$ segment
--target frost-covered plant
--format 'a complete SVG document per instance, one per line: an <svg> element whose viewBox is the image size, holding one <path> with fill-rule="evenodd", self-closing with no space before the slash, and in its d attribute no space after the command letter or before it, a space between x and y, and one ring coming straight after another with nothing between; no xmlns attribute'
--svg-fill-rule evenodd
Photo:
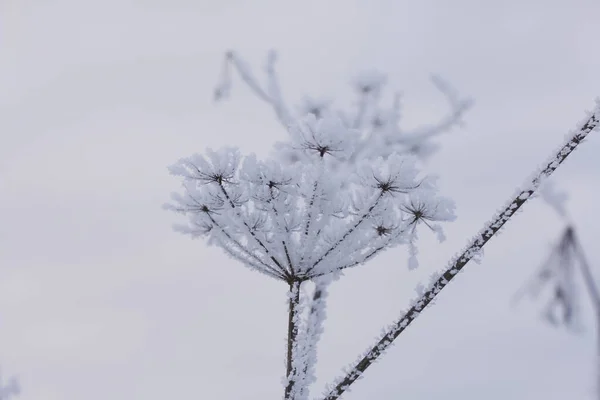
<svg viewBox="0 0 600 400"><path fill-rule="evenodd" d="M401 113L400 94L396 91L390 104L384 104L382 97L387 85L387 77L378 71L365 71L357 75L351 83L357 101L347 110L335 109L331 98L305 96L297 107L289 107L281 92L277 73L275 67L276 55L273 51L269 53L266 66L266 81L263 85L254 75L246 63L237 53L231 51L226 53L220 82L214 93L216 100L221 100L229 96L232 82L232 73L236 72L242 80L257 97L272 108L277 119L286 130L299 119L309 114L317 119L337 117L346 128L355 133L351 135L354 146L349 156L330 164L329 176L339 175L344 186L345 176L354 174L357 162L367 159L386 158L392 154L411 155L423 161L438 149L432 139L460 124L463 116L473 102L469 99L460 97L456 91L439 77L433 76L431 80L447 101L450 111L436 123L409 130L401 129ZM317 313L308 317L321 327L325 313L327 292L330 279L319 279L315 284L312 302L318 303L319 307L308 305L309 313ZM277 158L286 164L300 162L304 156L287 143L276 144ZM424 207L416 196L411 203L404 205L408 212L418 212L417 207ZM314 348L320 336L315 334L310 345ZM411 241L409 249L412 255L416 255L416 248ZM414 267L417 259L412 256L409 266ZM387 233L388 229L382 226L380 233ZM427 223L426 214L422 221Z"/></svg>
<svg viewBox="0 0 600 400"><path fill-rule="evenodd" d="M579 240L575 225L569 217L565 204L567 197L566 193L556 191L549 181L540 192L544 200L561 218L564 222L564 226L558 240L552 248L546 259L538 271L517 294L515 301L527 294L535 298L545 296L545 306L542 313L545 320L555 327L562 326L573 330L580 328L581 317L580 292L586 292L592 306L593 315L596 325L597 348L596 375L596 398L600 400L600 286L592 274L592 270ZM578 275L583 282L583 287L577 284Z"/></svg>
<svg viewBox="0 0 600 400"><path fill-rule="evenodd" d="M425 128L410 136L398 130L398 101L386 114L375 104L385 80L378 74L363 75L355 82L360 99L352 118L347 113L331 111L327 101L306 100L297 115L292 115L283 101L274 70L274 54L270 56L267 69L269 79L265 89L259 84L239 57L231 52L226 55L225 76L215 95L221 99L230 89L229 73L232 64L257 96L272 106L278 119L290 134L288 140L277 144L271 157L261 161L253 155L243 156L234 147L182 159L170 168L170 172L183 178L183 193L173 195L173 202L165 207L186 215L189 222L176 228L195 237L205 236L232 257L253 270L283 282L288 286L288 335L286 361L285 400L307 399L310 384L315 381L316 344L323 329L327 285L346 269L363 264L387 249L405 243L409 248L409 267L416 266L416 235L418 225L425 225L444 239L439 222L454 220L453 202L438 195L435 178L420 176L415 156L424 156L429 138L456 124L468 105L437 79L439 86L451 101L452 111L449 117L432 128ZM327 389L324 399L332 400L340 397L387 348L471 259L481 255L483 247L530 197L546 177L550 175L598 123L600 112L599 108L568 137L566 142L521 191L473 239L460 255L451 260L447 268L432 278L431 282L367 352ZM315 288L311 297L300 288L311 282ZM367 124L369 112L380 117L377 123Z"/></svg>
<svg viewBox="0 0 600 400"><path fill-rule="evenodd" d="M183 178L185 193L173 195L174 202L166 207L188 215L188 224L178 227L179 231L195 236L208 236L211 243L218 245L228 254L251 269L286 283L289 287L288 356L286 397L296 399L305 398L308 384L313 381L314 351L305 341L320 329L319 303L310 304L316 310L307 316L303 311L306 301L302 299L300 288L305 281L335 277L341 271L364 263L383 251L401 244L409 244L411 251L409 267L416 267L416 238L418 225L426 226L443 238L440 222L455 220L453 202L438 195L434 179L420 176L413 157L393 154L386 158L369 159L347 166L345 175L333 173L334 166L352 157L359 136L335 117L325 117L319 120L309 114L290 130L290 139L287 145L301 156L302 162L284 164L274 158L262 162L253 155L242 157L237 149L231 148L208 152L206 157L197 154L181 160L170 168L171 173Z"/></svg>

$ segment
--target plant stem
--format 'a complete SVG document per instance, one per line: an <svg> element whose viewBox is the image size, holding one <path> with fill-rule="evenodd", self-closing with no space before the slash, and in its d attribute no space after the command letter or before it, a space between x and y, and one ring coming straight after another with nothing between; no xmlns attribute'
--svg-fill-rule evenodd
<svg viewBox="0 0 600 400"><path fill-rule="evenodd" d="M398 320L394 321L392 325L381 338L344 377L334 383L334 387L329 391L323 400L337 400L391 345L396 338L419 316L421 311L432 301L467 264L472 258L480 254L485 245L504 225L531 196L539 186L543 180L550 176L584 139L593 130L597 128L600 121L600 103L599 101L593 114L572 133L560 149L534 177L524 189L519 191L512 201L495 217L491 223L486 224L476 237L469 243L466 249L457 257L451 260L444 273L436 280L429 287L407 312L402 314Z"/></svg>
<svg viewBox="0 0 600 400"><path fill-rule="evenodd" d="M299 315L300 295L300 288L301 282L297 281L290 282L289 295L288 329L287 350L287 357L286 372L287 382L285 390L285 400L293 400L298 377L294 365L294 358L298 348Z"/></svg>

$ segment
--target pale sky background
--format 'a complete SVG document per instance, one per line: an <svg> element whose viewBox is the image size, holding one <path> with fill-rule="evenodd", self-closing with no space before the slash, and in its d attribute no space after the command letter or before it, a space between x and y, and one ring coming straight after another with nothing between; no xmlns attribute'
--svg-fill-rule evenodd
<svg viewBox="0 0 600 400"><path fill-rule="evenodd" d="M429 73L441 74L477 103L466 118L467 126L439 139L443 147L426 168L442 175L442 191L457 201L459 221L447 226L448 242L436 246L432 237L422 233L421 270L408 273L405 249L396 249L349 273L332 288L325 335L319 349L318 383L314 395L359 354L406 305L419 281L448 261L563 139L600 93L600 53L598 49L600 4L595 0L506 1L444 0L301 1L179 0L0 0L0 364L6 373L18 375L24 390L21 400L279 399L283 392L286 286L240 267L216 249L171 231L178 217L159 208L180 183L165 168L180 157L230 144L263 154L285 134L267 109L235 78L231 100L215 106L211 97L225 50L235 48L260 72L268 48L279 49L282 86L289 103L297 103L303 94L330 95L344 104L351 102L348 80L366 67L387 71L392 87L403 90L406 127L434 120L445 111L445 103L428 81ZM526 302L518 310L510 309L509 299L538 265L560 231L561 221L539 199L530 203L487 248L483 264L472 264L399 339L393 349L359 381L345 399L469 400L592 399L595 353L591 318L580 336L549 328L538 317L536 305ZM600 276L599 218L600 188L600 132L594 132L557 173L556 182L571 193L569 207L596 272Z"/></svg>

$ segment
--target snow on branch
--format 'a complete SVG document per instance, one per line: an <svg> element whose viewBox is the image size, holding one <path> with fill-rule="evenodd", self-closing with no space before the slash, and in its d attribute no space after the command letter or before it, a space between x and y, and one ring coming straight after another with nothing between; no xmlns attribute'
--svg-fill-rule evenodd
<svg viewBox="0 0 600 400"><path fill-rule="evenodd" d="M448 266L441 275L433 277L432 281L422 295L411 303L410 307L407 311L403 312L398 320L394 321L378 340L375 345L362 355L356 363L340 378L327 388L324 400L336 400L357 380L361 377L368 367L378 360L393 343L396 338L404 331L466 265L470 260L482 255L483 248L490 239L499 232L506 222L518 211L540 186L542 182L548 178L585 138L592 130L597 129L600 122L600 98L593 112L573 131L567 136L566 141L540 170L535 173L529 183L517 192L515 196L507 204L471 241L463 251L449 262Z"/></svg>
<svg viewBox="0 0 600 400"><path fill-rule="evenodd" d="M539 189L544 201L566 222L560 237L554 245L550 253L536 274L514 295L513 304L527 294L534 298L542 297L542 293L550 295L542 299L544 306L542 315L546 321L556 327L562 326L577 332L581 327L583 309L580 305L580 293L586 291L593 309L592 315L595 320L596 326L600 328L600 288L589 263L577 234L575 226L569 219L565 204L567 197L566 193L556 190L552 182L547 182ZM596 329L596 398L600 400L600 329ZM577 282L578 273L584 284L583 289Z"/></svg>

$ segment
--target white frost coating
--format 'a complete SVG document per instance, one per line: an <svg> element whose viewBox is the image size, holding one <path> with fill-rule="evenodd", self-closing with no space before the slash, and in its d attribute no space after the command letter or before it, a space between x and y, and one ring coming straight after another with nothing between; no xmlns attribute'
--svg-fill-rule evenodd
<svg viewBox="0 0 600 400"><path fill-rule="evenodd" d="M355 135L334 117L324 117L318 120L311 114L291 128L292 140L288 145L303 153L303 162L286 165L276 160L259 161L254 154L243 158L236 148L225 148L218 151L209 150L206 156L196 154L181 160L169 168L171 173L183 178L184 193L175 193L166 208L185 214L188 218L188 225L177 229L194 237L207 236L228 254L252 269L284 281L307 280L323 276L363 263L385 249L410 242L410 252L413 259L417 251L415 246L417 225L424 224L440 236L441 228L435 223L454 220L454 206L450 201L437 195L434 179L418 179L419 172L414 158L397 155L360 163L342 175L332 172L336 160L342 159L352 152Z"/></svg>
<svg viewBox="0 0 600 400"><path fill-rule="evenodd" d="M188 176L195 162L182 163L173 172L183 172L186 195L175 197L175 204L167 207L190 216L187 232L194 236L207 235L232 256L250 267L288 283L295 294L304 281L339 276L342 270L364 263L386 249L399 244L414 244L416 226L423 222L443 240L443 234L435 222L451 220L438 213L420 212L418 192L427 188L426 205L445 203L435 195L436 184L420 180L418 187L411 186L415 178L405 173L398 179L394 171L403 169L392 155L409 153L424 158L436 148L429 139L458 125L470 102L460 99L451 87L435 76L432 81L449 101L451 112L436 124L409 132L400 130L400 98L397 93L391 107L381 107L379 98L386 81L380 73L364 74L356 83L358 96L355 109L348 112L333 110L329 103L314 101L299 108L299 114L313 115L297 124L290 121L299 119L289 113L282 96L274 68L275 56L271 52L267 64L267 84L263 87L252 75L249 69L235 53L229 52L226 57L223 82L215 93L217 99L229 92L231 68L235 69L255 95L272 107L280 123L289 129L291 140L277 145L271 161L261 163L255 160L248 164L259 179L244 179L244 165L229 178L209 174L209 183L204 177ZM463 268L469 260L482 256L483 247L537 190L541 183L598 123L597 108L596 114L578 128L567 143L496 218L484 228L442 274L433 276L431 282L405 313L384 332L375 347L366 352L328 392L326 400L338 399L391 344L395 339ZM293 353L287 360L286 400L305 399L312 379L311 366L315 363L313 339L318 338L325 307L313 307L306 297L290 296L288 349ZM369 180L360 166L362 159L373 165L378 158L384 167L372 169ZM211 165L217 171L236 162L224 162ZM278 163L283 171L292 171L289 175L275 173ZM315 296L312 301L316 305L319 299ZM235 161L235 153L227 158Z"/></svg>
<svg viewBox="0 0 600 400"><path fill-rule="evenodd" d="M187 216L188 224L178 227L179 231L195 237L209 237L209 243L220 247L231 257L251 269L287 283L290 287L290 318L288 322L288 372L285 383L287 399L306 400L310 383L315 382L316 346L323 328L328 283L342 270L362 264L389 248L409 242L411 258L409 268L416 267L416 243L418 226L424 224L439 236L442 228L436 223L454 220L454 206L449 200L438 197L435 179L420 178L415 158L393 154L386 158L366 159L359 163L347 163L359 141L359 135L355 130L345 127L337 117L308 115L290 128L290 141L280 144L279 149L291 149L297 156L297 161L284 162L280 156L262 162L254 155L243 157L237 148L226 148L216 151L208 150L206 156L197 154L182 159L168 169L171 173L182 178L184 192L172 194L172 202L164 207ZM314 281L316 288L311 301L299 295L299 285L308 280Z"/></svg>
<svg viewBox="0 0 600 400"><path fill-rule="evenodd" d="M290 128L290 141L280 144L279 149L291 149L298 158L283 163L280 156L262 162L253 155L242 157L238 149L226 148L216 151L208 150L206 156L196 154L180 160L168 169L172 174L182 178L184 192L172 194L172 202L164 207L187 216L189 223L176 229L194 237L207 236L210 244L217 244L231 257L251 269L287 283L294 288L289 295L290 313L288 346L290 353L286 383L287 399L302 400L307 398L309 385L315 381L316 347L323 328L328 282L341 271L364 263L383 251L397 245L410 243L411 255L416 255L417 226L422 223L439 234L442 229L435 223L454 220L452 203L438 196L434 179L420 179L415 159L397 154L352 164L347 162L352 155L360 137L356 131L345 127L337 117L308 115ZM315 280L316 288L312 302L302 299L299 303L296 296L299 285L306 280ZM412 260L408 267L415 266Z"/></svg>
<svg viewBox="0 0 600 400"><path fill-rule="evenodd" d="M328 294L328 286L333 280L331 276L315 279L315 287L313 291L306 296L306 306L307 312L300 324L299 330L301 333L294 363L296 370L302 372L292 378L298 381L297 388L294 399L299 400L305 400L308 398L310 385L316 381L317 344L324 329L323 324L326 317L326 301Z"/></svg>
<svg viewBox="0 0 600 400"><path fill-rule="evenodd" d="M324 396L324 400L337 400L355 380L376 360L385 353L389 347L404 329L409 326L424 308L428 306L437 295L464 267L472 258L481 255L483 247L531 196L538 188L543 180L549 177L564 160L591 131L598 128L600 121L600 100L596 100L597 105L594 112L588 114L588 118L580 122L576 130L568 136L566 141L546 163L534 174L529 182L516 192L510 201L479 232L461 252L450 260L444 272L438 277L434 277L424 292L419 298L412 301L409 310L401 313L400 317L377 339L376 344L367 351L343 376L336 379Z"/></svg>

